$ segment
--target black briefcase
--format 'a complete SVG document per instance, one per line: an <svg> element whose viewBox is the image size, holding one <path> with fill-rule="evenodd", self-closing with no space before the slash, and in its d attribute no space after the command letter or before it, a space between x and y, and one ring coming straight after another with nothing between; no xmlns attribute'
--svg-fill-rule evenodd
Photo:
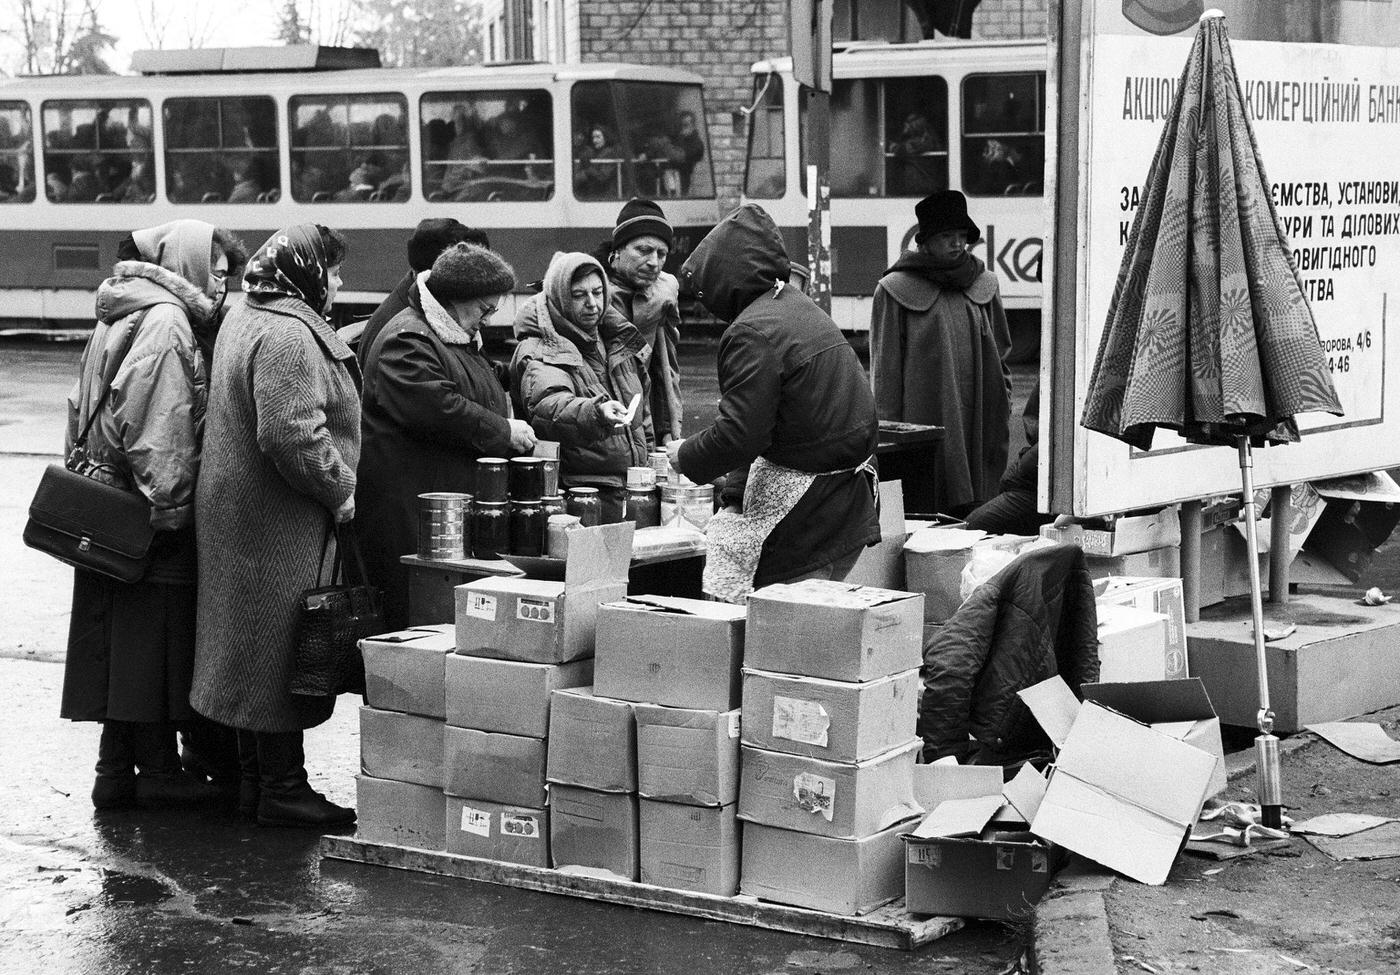
<svg viewBox="0 0 1400 975"><path fill-rule="evenodd" d="M138 582L147 572L152 558L151 547L156 532L151 525L151 506L141 494L117 488L57 464L50 464L44 472L29 509L29 517L22 536L25 544L71 565L126 583Z"/></svg>

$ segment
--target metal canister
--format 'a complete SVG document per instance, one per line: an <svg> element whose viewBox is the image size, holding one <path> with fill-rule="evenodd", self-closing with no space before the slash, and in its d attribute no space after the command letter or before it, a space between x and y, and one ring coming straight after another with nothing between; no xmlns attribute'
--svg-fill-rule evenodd
<svg viewBox="0 0 1400 975"><path fill-rule="evenodd" d="M473 501L470 520L470 529L473 557L480 559L496 559L510 550L510 516L506 502L483 502Z"/></svg>
<svg viewBox="0 0 1400 975"><path fill-rule="evenodd" d="M511 501L522 502L538 502L545 494L543 459L532 457L515 457L509 461L509 493Z"/></svg>
<svg viewBox="0 0 1400 975"><path fill-rule="evenodd" d="M657 483L657 475L655 469L651 467L636 466L627 468L626 486L628 490L644 490L654 488Z"/></svg>
<svg viewBox="0 0 1400 975"><path fill-rule="evenodd" d="M474 495L475 500L488 503L505 503L508 499L508 462L505 458L493 457L478 458L476 465L476 489Z"/></svg>
<svg viewBox="0 0 1400 975"><path fill-rule="evenodd" d="M714 512L713 484L683 486L668 484L661 487L660 513L661 525L677 524L703 530Z"/></svg>
<svg viewBox="0 0 1400 975"><path fill-rule="evenodd" d="M566 504L567 513L579 517L581 526L588 527L593 527L601 524L602 510L602 504L598 489L590 487L569 488Z"/></svg>
<svg viewBox="0 0 1400 975"><path fill-rule="evenodd" d="M559 497L560 493L559 488L559 461L554 458L541 458L541 465L543 472L543 498Z"/></svg>
<svg viewBox="0 0 1400 975"><path fill-rule="evenodd" d="M465 557L465 539L467 506L471 499L470 495L452 492L432 492L419 495L418 556L425 559L460 559Z"/></svg>
<svg viewBox="0 0 1400 975"><path fill-rule="evenodd" d="M556 514L548 518L546 530L546 551L547 555L554 558L565 559L567 555L568 542L567 535L568 531L580 525L579 517L565 514Z"/></svg>
<svg viewBox="0 0 1400 975"><path fill-rule="evenodd" d="M516 555L537 557L544 555L546 521L543 509L538 500L513 500L510 504L510 552Z"/></svg>

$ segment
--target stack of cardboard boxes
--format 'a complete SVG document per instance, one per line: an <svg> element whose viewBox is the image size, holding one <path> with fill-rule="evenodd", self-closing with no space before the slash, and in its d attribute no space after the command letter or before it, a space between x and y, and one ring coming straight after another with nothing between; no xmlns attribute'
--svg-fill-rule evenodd
<svg viewBox="0 0 1400 975"><path fill-rule="evenodd" d="M750 596L746 629L740 786L738 816L744 821L741 891L764 899L844 915L863 914L903 894L901 831L920 810L911 783L919 743L914 736L924 601L920 595L813 580L765 588Z"/></svg>

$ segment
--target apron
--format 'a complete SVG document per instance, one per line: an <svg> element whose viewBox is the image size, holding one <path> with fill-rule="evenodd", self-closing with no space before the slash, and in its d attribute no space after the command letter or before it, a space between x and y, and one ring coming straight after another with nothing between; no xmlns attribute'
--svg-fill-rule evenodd
<svg viewBox="0 0 1400 975"><path fill-rule="evenodd" d="M776 464L760 456L751 465L744 495L742 514L726 510L713 514L706 527L706 557L702 580L702 591L718 600L741 604L751 592L764 544L774 529L791 511L819 477L841 474L865 473L869 476L873 493L878 491L876 485L878 478L872 457L854 468L822 473L803 472Z"/></svg>

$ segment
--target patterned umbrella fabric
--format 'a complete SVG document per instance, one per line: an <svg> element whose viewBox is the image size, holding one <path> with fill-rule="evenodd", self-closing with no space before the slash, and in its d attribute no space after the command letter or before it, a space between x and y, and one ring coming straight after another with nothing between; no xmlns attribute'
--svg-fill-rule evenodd
<svg viewBox="0 0 1400 975"><path fill-rule="evenodd" d="M1089 388L1081 425L1149 450L1157 426L1177 430L1191 443L1232 444L1243 434L1256 443L1297 441L1296 414L1317 411L1340 415L1342 411L1319 342L1316 326L1281 233L1236 74L1223 17L1207 17L1201 24L1148 176L1143 201L1136 214Z"/></svg>

